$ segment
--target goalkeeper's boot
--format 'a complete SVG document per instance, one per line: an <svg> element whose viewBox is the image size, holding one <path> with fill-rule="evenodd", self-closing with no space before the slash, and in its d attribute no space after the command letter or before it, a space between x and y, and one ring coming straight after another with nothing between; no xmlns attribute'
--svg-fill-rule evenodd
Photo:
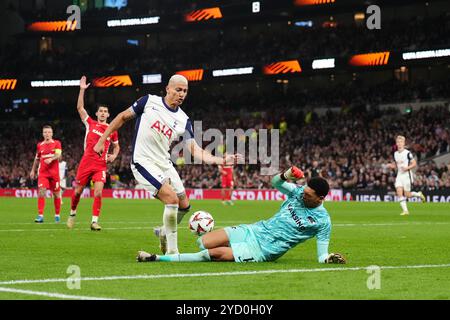
<svg viewBox="0 0 450 320"><path fill-rule="evenodd" d="M43 217L42 215L38 215L34 221L36 223L43 223L44 221Z"/></svg>
<svg viewBox="0 0 450 320"><path fill-rule="evenodd" d="M75 217L77 216L70 214L68 219L66 223L67 227L70 229L72 229L74 227L75 223Z"/></svg>
<svg viewBox="0 0 450 320"><path fill-rule="evenodd" d="M426 202L426 198L424 194L420 191L419 193L419 197L421 198L422 203L425 203Z"/></svg>
<svg viewBox="0 0 450 320"><path fill-rule="evenodd" d="M91 227L90 227L92 231L99 231L101 230L101 226L96 222L92 222L91 225Z"/></svg>
<svg viewBox="0 0 450 320"><path fill-rule="evenodd" d="M56 224L60 223L60 215L55 215L55 223L58 223Z"/></svg>
<svg viewBox="0 0 450 320"><path fill-rule="evenodd" d="M163 254L166 254L167 250L167 241L165 233L163 227L155 227L153 230L155 236L159 238L160 246L159 244L160 249Z"/></svg>
<svg viewBox="0 0 450 320"><path fill-rule="evenodd" d="M157 256L155 254L151 254L144 251L138 251L138 254L136 258L137 262L152 262L156 261Z"/></svg>
<svg viewBox="0 0 450 320"><path fill-rule="evenodd" d="M404 211L399 215L404 216L410 215L409 214L409 212L408 211Z"/></svg>

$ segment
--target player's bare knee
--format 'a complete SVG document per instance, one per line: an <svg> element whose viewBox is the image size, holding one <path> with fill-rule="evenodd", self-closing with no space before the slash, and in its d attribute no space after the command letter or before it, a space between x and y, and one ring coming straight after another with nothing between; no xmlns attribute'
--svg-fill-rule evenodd
<svg viewBox="0 0 450 320"><path fill-rule="evenodd" d="M232 254L230 250L232 249L228 248L223 248L222 247L218 248L208 249L208 252L210 256L211 260L216 261L234 261L233 255Z"/></svg>
<svg viewBox="0 0 450 320"><path fill-rule="evenodd" d="M38 196L42 198L43 197L45 197L46 191L46 189L44 188L39 188L39 193L38 191L39 195Z"/></svg>
<svg viewBox="0 0 450 320"><path fill-rule="evenodd" d="M53 192L53 194L54 198L55 198L59 199L61 196L60 192L58 190L57 192Z"/></svg>
<svg viewBox="0 0 450 320"><path fill-rule="evenodd" d="M97 198L102 196L102 190L94 190L94 197L98 197Z"/></svg>
<svg viewBox="0 0 450 320"><path fill-rule="evenodd" d="M164 202L167 205L179 205L179 201L177 197L176 198L176 194L175 196L170 195L167 197L166 198Z"/></svg>
<svg viewBox="0 0 450 320"><path fill-rule="evenodd" d="M83 188L82 186L77 186L74 191L76 196L80 196L82 194Z"/></svg>
<svg viewBox="0 0 450 320"><path fill-rule="evenodd" d="M173 192L168 192L162 197L161 198L161 202L162 200L164 204L169 205L179 205L179 200L175 193Z"/></svg>
<svg viewBox="0 0 450 320"><path fill-rule="evenodd" d="M211 248L213 249L208 249L208 252L210 256L211 260L218 261L220 261L222 257L223 253L220 249L221 248Z"/></svg>

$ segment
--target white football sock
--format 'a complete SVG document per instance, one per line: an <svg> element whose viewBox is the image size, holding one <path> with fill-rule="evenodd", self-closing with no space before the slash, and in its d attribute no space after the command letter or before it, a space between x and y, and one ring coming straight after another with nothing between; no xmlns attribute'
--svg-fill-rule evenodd
<svg viewBox="0 0 450 320"><path fill-rule="evenodd" d="M407 204L406 201L406 197L400 197L399 199L400 205L403 211L404 212L408 212Z"/></svg>
<svg viewBox="0 0 450 320"><path fill-rule="evenodd" d="M414 197L419 197L420 195L420 193L418 192L411 192L411 195Z"/></svg>
<svg viewBox="0 0 450 320"><path fill-rule="evenodd" d="M178 205L170 204L165 206L163 216L164 230L166 234L167 244L167 254L178 254L177 239L177 221Z"/></svg>

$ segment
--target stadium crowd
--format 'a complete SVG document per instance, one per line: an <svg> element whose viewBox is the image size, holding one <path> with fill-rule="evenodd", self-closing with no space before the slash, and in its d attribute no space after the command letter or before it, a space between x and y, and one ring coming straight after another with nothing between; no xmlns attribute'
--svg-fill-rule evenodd
<svg viewBox="0 0 450 320"><path fill-rule="evenodd" d="M280 117L275 110L262 112L224 113L222 119L203 118L202 131L215 127L225 133L226 128L256 129L279 129L280 137L280 170L298 164L309 176L319 174L327 178L333 188L345 188L363 190L393 190L395 170L386 169L386 164L393 161L392 155L395 150L395 135L404 133L408 140L408 146L420 164L415 171L416 178L414 184L416 189L427 190L450 188L450 165L437 166L430 158L450 151L450 112L448 105L439 107L426 107L405 114L393 109L381 110L373 108L356 107L335 112L330 110L321 116L312 111L291 110ZM43 120L30 120L26 123L22 121L12 121L0 131L0 139L5 142L0 147L0 153L5 156L0 159L0 187L34 187L36 182L29 179L29 174L35 151L36 144L40 138ZM60 120L52 123L54 130L54 138L62 141L63 151L63 159L67 162L68 172L68 187L73 187L77 166L83 151L84 126L78 121ZM185 164L187 158L181 155L172 155L172 160L177 167L187 188L220 188L220 176L216 166L205 165ZM120 131L121 153L114 163L110 164L108 186L114 188L129 187L134 188L135 184L129 166L130 161L133 124L128 123L126 128ZM270 176L261 175L259 164L246 164L235 166L235 188L270 188ZM249 141L257 137L257 133L246 136L242 135L237 139Z"/></svg>
<svg viewBox="0 0 450 320"><path fill-rule="evenodd" d="M450 188L450 167L438 166L426 159L450 151L449 105L436 108L428 107L405 114L395 110L380 110L374 107L386 102L429 101L449 98L450 86L449 81L433 82L424 81L404 82L395 80L368 86L356 79L327 84L316 89L299 85L279 86L279 90L254 89L237 91L233 93L216 90L193 88L187 100L187 112L193 120L203 120L202 129L215 128L223 131L228 128L280 129L280 170L294 164L299 165L310 175L320 174L326 177L334 188L378 189L392 190L396 171L387 169L385 163L392 161L395 135L403 134L407 137L409 147L421 163L416 172L415 187L424 190ZM126 42L133 34L116 37L111 44L104 33L75 33L69 40L56 37L51 42L16 41L0 48L0 69L4 77L20 77L24 79L76 79L85 74L90 78L112 73L116 74L171 73L182 68L196 68L215 69L263 64L300 57L305 60L324 57L343 58L353 54L389 50L401 52L449 47L448 36L450 29L449 12L444 12L438 17L418 16L404 20L384 21L382 30L370 31L366 28L338 23L336 27L325 27L320 23L308 28L298 27L293 23L256 23L244 25L221 25L199 31L194 28L187 28L178 33L173 31L135 35L140 40L137 46ZM41 138L41 125L49 123L54 127L54 137L62 142L64 159L68 168L68 186L72 187L78 163L82 155L84 128L73 108L68 111L68 101L30 101L25 111L20 108L2 114L0 134L0 187L34 187L36 182L28 179L37 143ZM135 187L129 166L131 150L132 123L120 131L121 154L110 167L108 187ZM204 165L184 165L181 156L173 159L187 188L218 188L220 183L217 167ZM108 8L86 11L84 18L125 17L135 14L162 14L156 8L165 8L166 1L159 0L160 6L153 7L146 1L130 1L129 7L118 11ZM237 188L270 188L270 177L261 175L259 165L247 164L235 166ZM110 109L113 116L127 103L118 95ZM179 14L195 7L195 1L184 6L175 6L169 14ZM314 113L315 108L338 108L339 112ZM36 14L43 19L57 13L43 9ZM56 89L51 96L56 100L62 97L62 90ZM37 16L34 11L24 15L24 20ZM214 118L205 116L214 113Z"/></svg>

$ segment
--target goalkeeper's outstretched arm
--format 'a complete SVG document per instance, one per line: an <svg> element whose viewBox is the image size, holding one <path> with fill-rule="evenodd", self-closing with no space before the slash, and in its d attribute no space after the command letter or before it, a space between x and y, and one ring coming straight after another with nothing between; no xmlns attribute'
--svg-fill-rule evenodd
<svg viewBox="0 0 450 320"><path fill-rule="evenodd" d="M346 264L346 260L345 258L342 254L338 253L330 253L328 252L329 242L327 241L319 241L318 239L317 244L317 250L318 262L321 263Z"/></svg>
<svg viewBox="0 0 450 320"><path fill-rule="evenodd" d="M297 188L297 185L293 183L287 182L287 180L296 180L300 179L304 176L303 172L299 169L297 167L293 166L286 171L280 174L275 175L272 179L272 186L284 194L288 195Z"/></svg>

